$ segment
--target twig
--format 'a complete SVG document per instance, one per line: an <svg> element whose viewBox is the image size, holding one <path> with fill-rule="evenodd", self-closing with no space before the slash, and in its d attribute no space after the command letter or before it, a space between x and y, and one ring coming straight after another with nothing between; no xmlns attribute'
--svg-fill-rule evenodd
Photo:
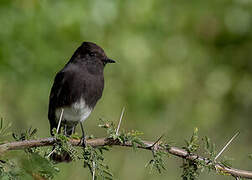
<svg viewBox="0 0 252 180"><path fill-rule="evenodd" d="M54 144L57 140L56 139L51 137L52 138L46 138L34 140L29 140L23 141L13 142L2 144L0 146L0 155L2 155L6 152L10 150L15 150L36 147L49 146L53 146ZM166 146L170 148L164 149L165 146L160 147L162 146L157 145L157 148L161 150L167 151L168 153L173 155L184 159L188 159L194 161L199 161L207 163L211 162L210 161L209 159L199 156L196 154L192 154L183 149L175 147L169 147L168 145ZM223 166L223 165L216 162L212 162L216 169L216 170L224 173L229 174L235 177L243 178L252 179L252 171L247 171ZM130 142L120 143L119 141L108 138L98 138L94 139L90 139L86 141L86 144L91 146L95 148L95 147L108 146L106 145L114 146L112 145L121 146L131 147L133 146ZM156 142L147 141L143 141L143 146L137 144L137 148L149 150L152 150L151 146ZM80 144L78 139L70 139L68 142L74 146L78 146L82 147L82 145Z"/></svg>
<svg viewBox="0 0 252 180"><path fill-rule="evenodd" d="M120 134L119 133L120 125L121 125L121 121L123 117L125 109L125 107L123 107L121 115L119 121L118 126L116 131L116 135Z"/></svg>
<svg viewBox="0 0 252 180"><path fill-rule="evenodd" d="M64 111L64 109L62 107L60 117L57 128L57 134L59 131L60 127L63 115Z"/></svg>
<svg viewBox="0 0 252 180"><path fill-rule="evenodd" d="M152 148L163 138L164 134L163 134L151 145L151 149Z"/></svg>
<svg viewBox="0 0 252 180"><path fill-rule="evenodd" d="M93 167L92 180L95 180L95 167L96 169L95 165L95 161L93 161Z"/></svg>
<svg viewBox="0 0 252 180"><path fill-rule="evenodd" d="M217 159L224 151L229 145L239 134L239 132L237 132L228 142L216 156L214 159L215 162Z"/></svg>

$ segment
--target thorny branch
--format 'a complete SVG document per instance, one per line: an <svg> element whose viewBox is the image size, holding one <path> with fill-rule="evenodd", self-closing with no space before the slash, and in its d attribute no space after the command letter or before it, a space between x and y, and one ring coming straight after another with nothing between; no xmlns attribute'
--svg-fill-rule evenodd
<svg viewBox="0 0 252 180"><path fill-rule="evenodd" d="M208 158L201 157L195 154L190 154L185 150L180 148L174 147L172 147L164 148L164 146L160 146L156 143L157 149L158 149L167 151L168 153L178 157L180 157L184 159L201 161L207 163L215 163L213 164L215 167L216 171L226 173L231 175L235 177L245 178L252 179L252 171L247 171L223 166L222 164L218 163L211 162ZM0 145L0 155L3 155L6 151L13 150L23 149L28 148L46 146L51 146L56 142L56 138L42 138L44 139L30 140L15 142L11 142ZM91 139L86 141L87 145L89 145L93 147L105 146L107 145L112 146L116 145L117 146L124 146L131 147L133 146L130 142L122 143L116 140L115 140L108 138L97 138L95 139ZM137 148L145 149L148 150L152 150L152 147L155 142L147 141L143 141L144 145L142 146L137 144ZM70 139L69 142L74 146L83 146L80 142L80 140L74 139Z"/></svg>

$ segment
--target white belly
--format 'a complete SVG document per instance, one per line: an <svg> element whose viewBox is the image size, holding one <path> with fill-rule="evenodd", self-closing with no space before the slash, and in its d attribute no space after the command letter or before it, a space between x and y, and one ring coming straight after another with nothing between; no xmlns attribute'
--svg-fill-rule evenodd
<svg viewBox="0 0 252 180"><path fill-rule="evenodd" d="M62 120L71 121L79 122L83 122L90 114L92 110L92 109L87 106L83 98L79 101L74 103L69 107L62 108L64 109L63 116ZM57 108L59 109L56 109L56 118L59 120L61 113L62 109L61 108Z"/></svg>

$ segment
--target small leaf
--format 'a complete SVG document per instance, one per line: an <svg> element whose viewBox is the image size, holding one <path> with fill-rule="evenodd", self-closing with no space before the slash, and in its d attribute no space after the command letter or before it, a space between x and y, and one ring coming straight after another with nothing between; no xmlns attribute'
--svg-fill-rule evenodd
<svg viewBox="0 0 252 180"><path fill-rule="evenodd" d="M252 161L252 154L249 154L248 156Z"/></svg>

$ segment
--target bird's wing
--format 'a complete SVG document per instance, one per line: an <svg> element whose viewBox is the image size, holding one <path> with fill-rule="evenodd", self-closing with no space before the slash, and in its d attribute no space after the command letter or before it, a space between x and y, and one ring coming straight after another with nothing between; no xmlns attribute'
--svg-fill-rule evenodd
<svg viewBox="0 0 252 180"><path fill-rule="evenodd" d="M48 118L50 122L51 130L56 127L57 127L57 122L55 114L56 109L67 105L70 103L68 97L65 95L70 93L68 92L70 88L67 86L66 79L67 81L65 74L67 73L63 71L60 71L56 76L54 80L54 83L51 89L49 100L49 107L48 114Z"/></svg>

